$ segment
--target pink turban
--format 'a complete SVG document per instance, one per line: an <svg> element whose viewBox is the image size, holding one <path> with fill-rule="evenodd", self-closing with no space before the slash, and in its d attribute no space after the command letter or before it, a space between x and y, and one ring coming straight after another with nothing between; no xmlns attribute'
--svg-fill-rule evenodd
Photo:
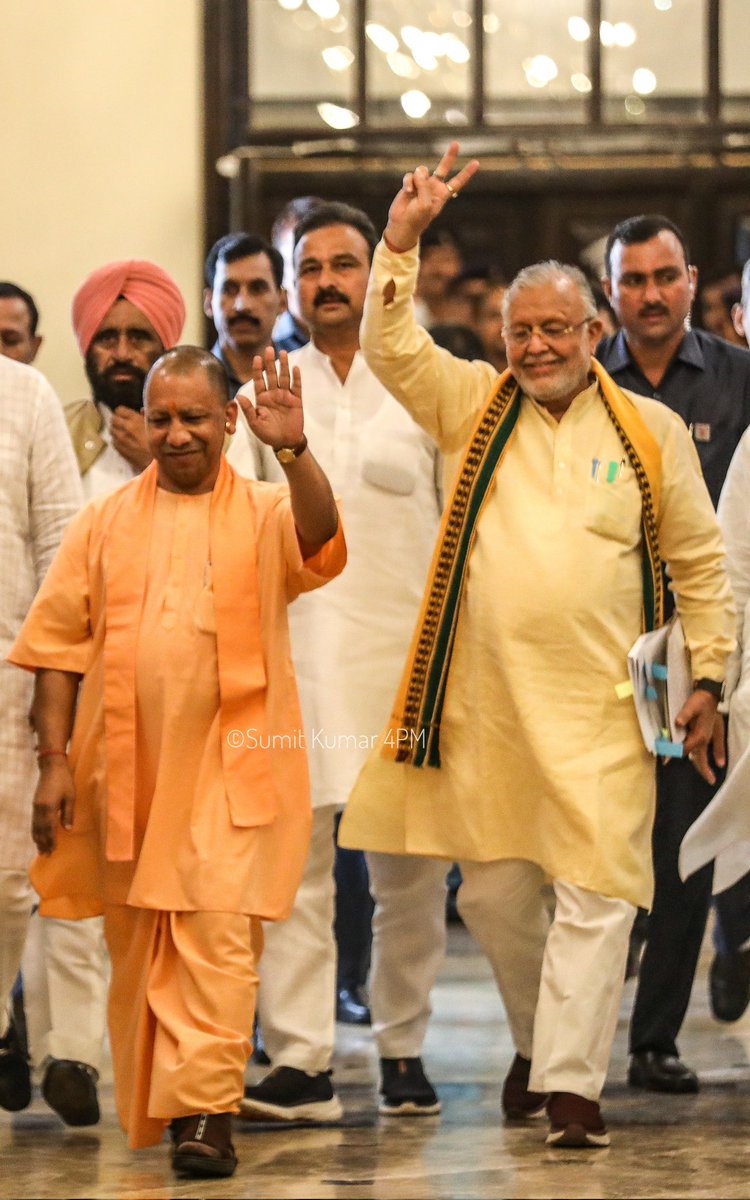
<svg viewBox="0 0 750 1200"><path fill-rule="evenodd" d="M185 318L185 306L183 298L174 280L159 266L147 260L124 260L108 264L94 271L88 276L75 294L72 305L72 324L82 355L86 355L93 338L106 314L120 295L128 300L143 313L153 326L166 349L173 347L179 340Z"/></svg>

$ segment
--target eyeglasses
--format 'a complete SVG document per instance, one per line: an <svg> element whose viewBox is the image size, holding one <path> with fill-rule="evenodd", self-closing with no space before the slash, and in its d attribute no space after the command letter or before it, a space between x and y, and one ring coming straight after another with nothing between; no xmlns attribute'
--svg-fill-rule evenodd
<svg viewBox="0 0 750 1200"><path fill-rule="evenodd" d="M526 326L515 326L503 331L505 341L516 347L522 347L528 344L536 332L542 340L548 343L561 341L595 318L585 318L576 324L564 325L558 322L546 322L540 325Z"/></svg>

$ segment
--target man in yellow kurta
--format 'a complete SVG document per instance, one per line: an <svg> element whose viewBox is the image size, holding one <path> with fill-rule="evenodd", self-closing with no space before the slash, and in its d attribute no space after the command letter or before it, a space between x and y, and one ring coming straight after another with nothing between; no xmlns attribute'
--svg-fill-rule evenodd
<svg viewBox="0 0 750 1200"><path fill-rule="evenodd" d="M687 731L685 747L700 771L711 774L707 748L713 734L716 697L700 684L721 681L732 642L732 612L718 529L686 427L664 406L618 389L591 356L601 329L591 291L578 270L547 262L524 270L511 285L503 303L510 372L500 378L488 363L463 363L437 347L414 320L412 300L420 235L451 196L457 197L478 163L447 179L458 148L453 144L432 176L423 166L408 174L391 208L383 241L375 254L362 334L363 351L376 375L449 456L463 454L433 562L432 576L391 725L360 776L342 826L342 844L405 857L402 874L392 872L391 889L402 890L406 908L426 872L445 873L439 857L460 861L464 881L457 900L463 919L492 962L517 1052L502 1093L506 1118L523 1118L548 1108L550 1145L603 1146L609 1141L598 1103L615 1030L631 923L638 904L648 905L652 891L650 841L654 793L653 762L642 741L632 700L620 700L615 688L627 678L627 652L641 631L661 621L661 558L668 565L698 684L679 716ZM417 962L418 930L408 940Z"/></svg>
<svg viewBox="0 0 750 1200"><path fill-rule="evenodd" d="M15 664L37 671L34 712L41 776L35 800L33 833L40 855L31 870L44 915L80 918L103 912L112 965L109 1013L117 1108L132 1147L157 1143L171 1120L175 1169L182 1174L229 1175L235 1167L230 1114L238 1109L253 1017L261 918L283 918L290 910L307 851L310 817L307 771L286 621L286 606L298 593L321 585L342 570L346 552L330 487L304 439L299 372L255 359L255 405L242 399L252 430L278 453L289 486L258 484L238 477L221 454L226 432L234 432L237 414L222 366L206 351L181 346L159 358L148 376L144 395L147 435L154 461L143 474L114 493L93 501L74 519L9 657Z"/></svg>

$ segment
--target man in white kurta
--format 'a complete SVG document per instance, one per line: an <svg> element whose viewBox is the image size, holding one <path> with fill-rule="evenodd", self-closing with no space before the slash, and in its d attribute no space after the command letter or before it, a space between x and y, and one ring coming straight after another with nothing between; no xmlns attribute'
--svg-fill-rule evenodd
<svg viewBox="0 0 750 1200"><path fill-rule="evenodd" d="M0 438L0 522L3 531L0 541L2 603L0 607L0 679L4 718L0 730L3 763L0 778L0 1004L4 1010L20 965L34 899L27 869L34 853L31 837L31 805L37 774L29 716L33 683L4 660L57 548L67 523L82 503L77 469L60 402L45 379L35 370L0 355L0 411L3 417ZM21 1109L30 1101L28 1068L22 1056L10 1046L0 1049L0 1106Z"/></svg>
<svg viewBox="0 0 750 1200"><path fill-rule="evenodd" d="M287 921L266 928L259 1001L261 1027L274 1070L258 1086L248 1087L241 1109L246 1116L266 1119L332 1121L342 1113L328 1076L335 1034L336 948L332 927L334 904L334 822L387 716L416 616L439 522L441 491L439 455L433 439L420 429L371 372L359 349L359 329L375 232L365 214L338 203L319 206L298 225L296 254L299 304L311 333L311 342L288 357L303 375L306 429L346 514L349 552L346 571L328 587L329 597L302 596L289 610L290 631L310 764L314 817L311 849L292 915ZM227 457L237 469L275 479L269 457L256 442L254 463L247 460L248 446L238 435ZM444 890L437 918L444 923Z"/></svg>
<svg viewBox="0 0 750 1200"><path fill-rule="evenodd" d="M442 712L439 768L389 760L387 745L375 751L359 778L341 827L342 844L388 853L442 856L460 861L464 882L457 901L464 920L493 963L517 1053L503 1091L504 1114L516 1119L548 1107L550 1145L597 1146L609 1144L598 1103L615 1030L629 934L636 905L650 903L650 835L654 796L653 763L642 742L632 701L620 701L615 689L627 676L627 651L640 632L645 603L641 526L651 504L660 553L668 565L692 657L694 677L721 680L732 643L732 609L715 519L686 428L661 404L618 391L590 358L600 327L592 297L580 272L551 263L528 269L511 284L505 303L506 339L519 413L515 430L489 485L473 531ZM407 177L392 206L384 240L375 253L362 333L363 352L376 374L447 454L464 448L499 378L490 365L455 361L415 325L410 301L418 266L418 236L477 168L472 163L446 185L457 147L453 145L432 177L423 166ZM708 690L696 688L680 716L687 729L686 749L704 772L717 702ZM637 433L649 452L656 491L643 481L645 463L631 452Z"/></svg>

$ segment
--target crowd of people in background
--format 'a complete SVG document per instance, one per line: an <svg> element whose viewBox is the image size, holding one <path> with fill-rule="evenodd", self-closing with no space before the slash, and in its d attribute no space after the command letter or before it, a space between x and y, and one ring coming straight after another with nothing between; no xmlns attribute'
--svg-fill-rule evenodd
<svg viewBox="0 0 750 1200"><path fill-rule="evenodd" d="M432 174L419 167L396 195L383 241L364 211L313 195L291 200L269 231L232 231L207 253L202 308L216 330L211 352L179 346L187 302L164 267L138 258L101 265L72 297L72 324L91 391L61 403L33 365L44 339L38 304L20 283L0 282L3 623L4 764L0 795L0 994L9 1016L0 1047L0 1108L18 1112L30 1103L35 1072L45 1101L68 1126L96 1125L109 1004L117 1109L133 1146L152 1144L169 1124L177 1172L227 1176L236 1166L229 1114L251 1122L335 1124L344 1112L332 1073L337 1021L371 1026L380 1069L380 1113L405 1118L439 1114L441 1101L421 1058L451 900L492 965L517 1049L501 1092L504 1119L519 1122L547 1109L550 1145L603 1146L610 1140L599 1106L625 975L638 976L630 1033L629 1086L672 1094L698 1091L701 1082L677 1048L712 902L712 866L683 881L677 872L680 843L748 742L745 723L723 757L725 660L733 653L736 704L748 693L750 520L736 502L722 526L738 610L735 623L714 511L735 455L734 489L750 514L750 263L700 281L681 230L664 216L632 215L610 231L599 278L558 263L536 264L510 280L498 259L468 260L442 209L471 182L472 165L455 175L450 151ZM684 714L690 756L657 762L654 800L650 760L613 688L653 594L652 624L679 611L693 655L696 705ZM750 1003L750 873L715 899L709 1000L717 1020L737 1021ZM296 723L300 744L254 757L245 742L232 759L218 741L228 728L290 734ZM577 473L576 460L602 445L628 485L623 494ZM390 763L382 732L393 715L435 758L424 769L398 744ZM242 520L257 531L250 564L219 535L217 512L242 543ZM543 631L533 596L555 596L571 623ZM537 746L532 716L561 699L559 730ZM227 790L233 820L218 834L203 796ZM602 575L569 580L587 599L568 597L568 573L594 549ZM575 761L569 750L606 709L607 723ZM596 829L601 779L619 815ZM549 454L560 474L548 498L536 470ZM103 818L108 849L100 861L85 839ZM258 1082L241 1082L250 1053L271 1068ZM219 563L249 591L230 597L219 586ZM451 624L439 570L459 581ZM442 663L433 709L426 709L432 661ZM461 479L483 497L478 512L464 506ZM135 797L122 774L138 746ZM246 602L255 622L245 640L236 633ZM650 593L640 585L644 546L651 555ZM600 603L608 615L595 637L586 626ZM127 675L132 696L114 681L112 661ZM154 679L146 687L145 645L151 646ZM141 649L128 642L127 621L141 630ZM548 543L551 529L567 552L556 557ZM208 995L228 993L231 1017ZM92 607L71 602L71 580ZM109 814L96 798L106 776ZM343 533L330 492L343 501ZM481 458L491 483L472 474ZM480 441L482 413L494 432Z"/></svg>

